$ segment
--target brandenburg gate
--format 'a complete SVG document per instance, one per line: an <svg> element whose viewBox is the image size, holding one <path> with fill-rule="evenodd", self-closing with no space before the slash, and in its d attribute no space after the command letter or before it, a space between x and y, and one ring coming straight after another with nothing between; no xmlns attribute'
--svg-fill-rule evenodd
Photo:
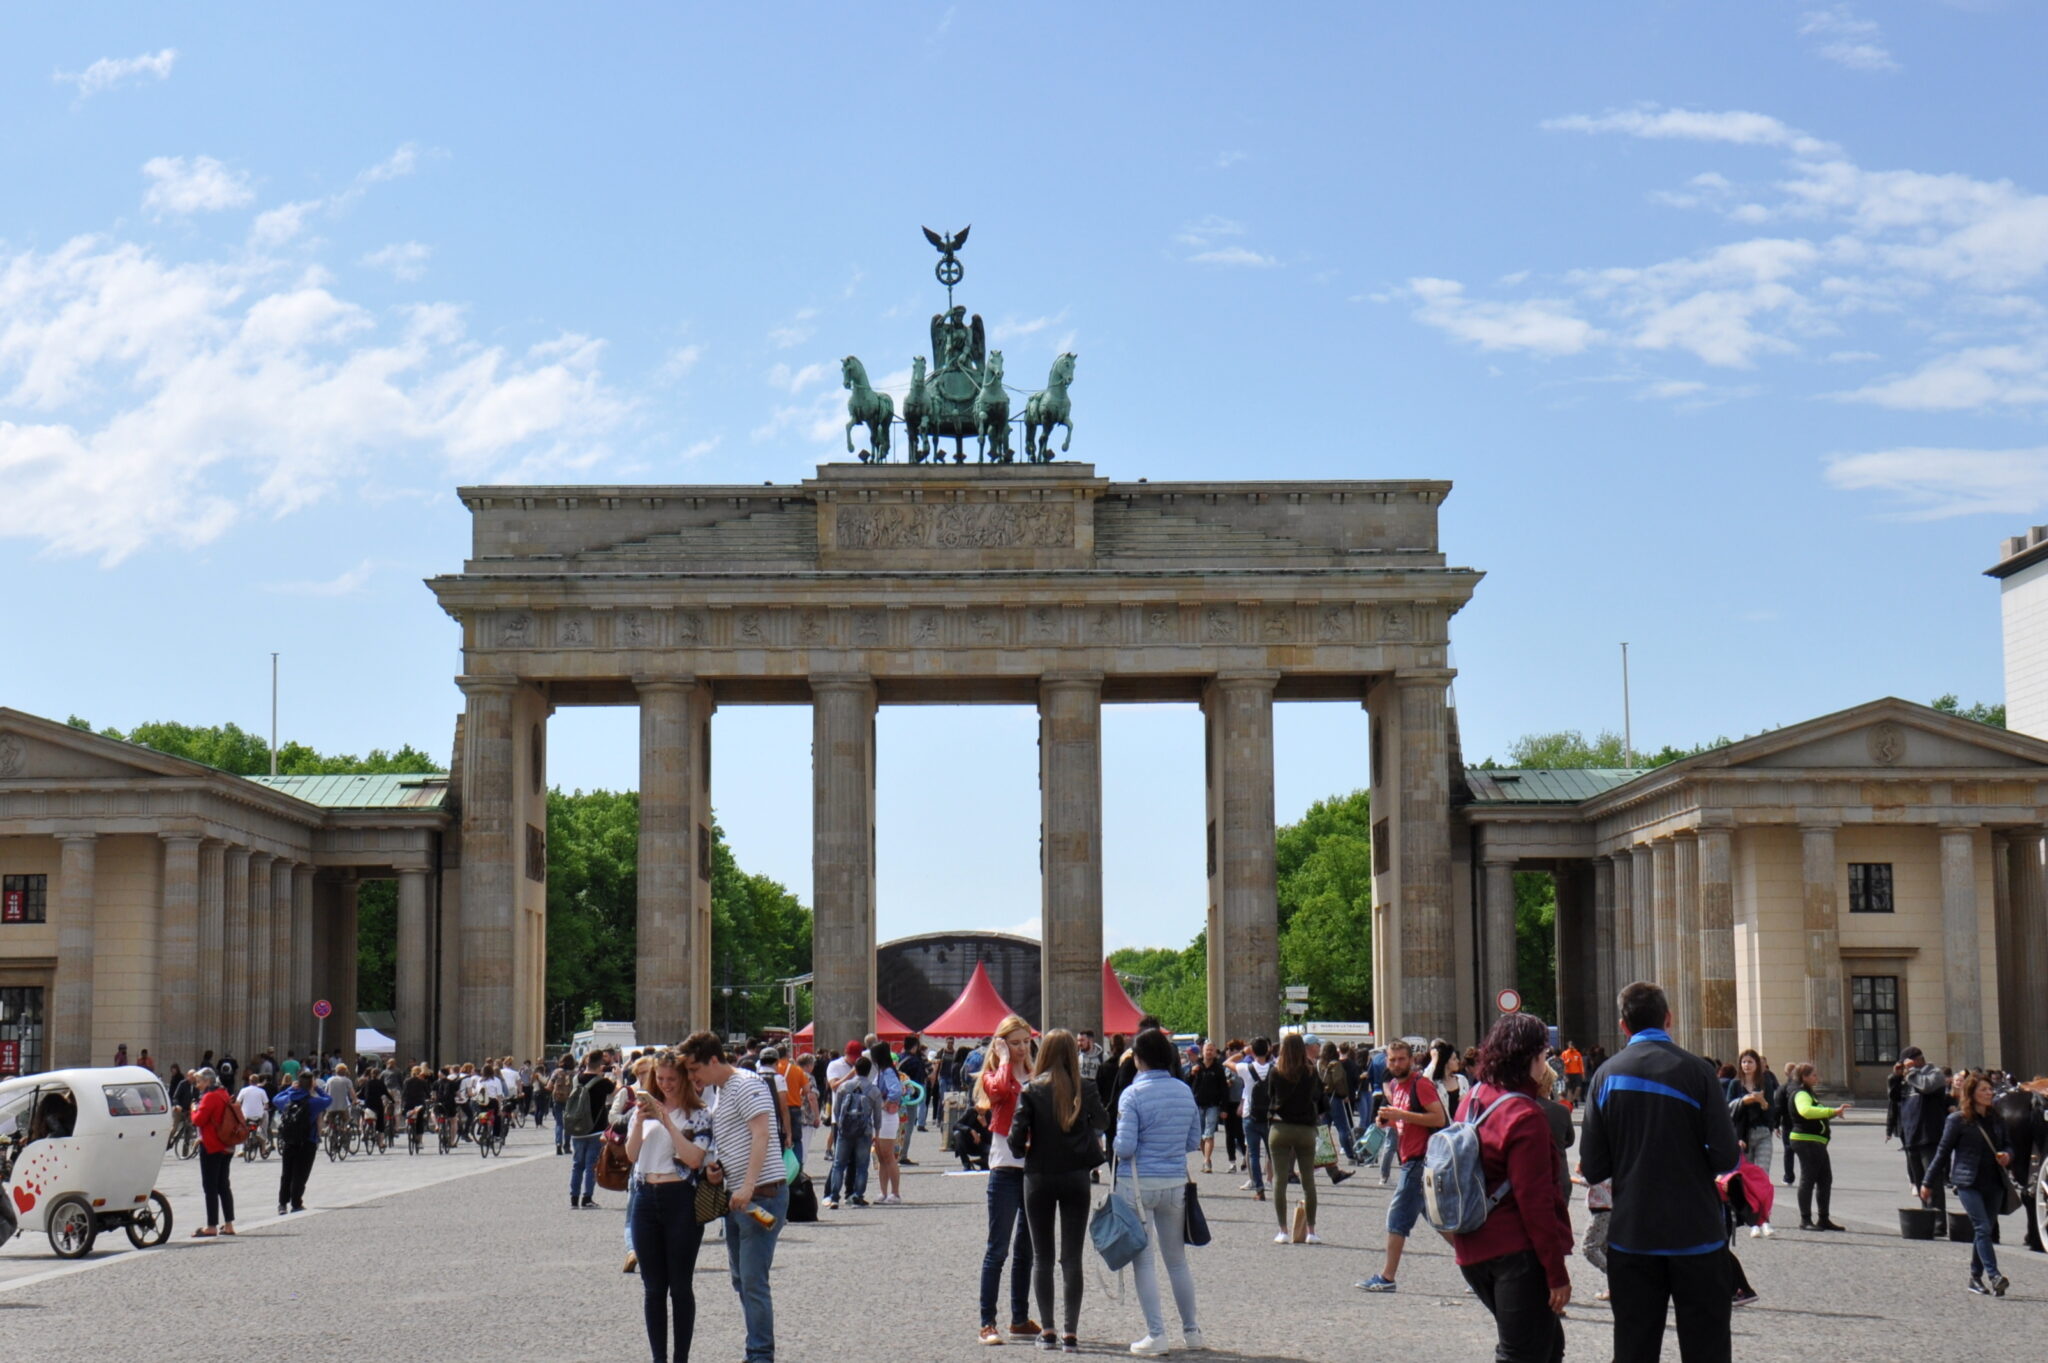
<svg viewBox="0 0 2048 1363"><path fill-rule="evenodd" d="M1481 577L1440 553L1437 516L1450 484L1424 480L1116 482L1043 451L1028 462L946 463L934 437L903 462L829 463L797 486L476 486L460 492L473 517L473 549L462 570L429 583L462 632L466 705L458 754L460 841L457 1054L539 1053L543 1033L547 717L560 705L638 705L641 717L637 1020L641 1040L667 1043L711 1022L712 713L720 705L809 704L813 712L815 1034L821 1047L871 1030L876 986L875 715L883 704L1036 704L1040 718L1044 1026L1100 1027L1103 942L1101 719L1104 704L1197 701L1205 718L1210 1032L1219 1036L1271 1033L1279 1021L1272 714L1277 701L1361 702L1368 712L1373 816L1375 1017L1381 1036L1456 1034L1447 628ZM400 944L399 1012L426 1006L425 956Z"/></svg>

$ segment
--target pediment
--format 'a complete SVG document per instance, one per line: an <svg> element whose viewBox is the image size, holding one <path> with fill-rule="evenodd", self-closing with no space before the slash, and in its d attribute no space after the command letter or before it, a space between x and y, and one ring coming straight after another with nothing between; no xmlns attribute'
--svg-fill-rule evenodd
<svg viewBox="0 0 2048 1363"><path fill-rule="evenodd" d="M57 722L11 710L0 710L0 780L62 781L131 778L140 776L201 775L211 771L203 765L96 735Z"/></svg>
<svg viewBox="0 0 2048 1363"><path fill-rule="evenodd" d="M2037 770L2048 765L2048 743L1892 698L1748 739L1703 759L1700 765L1781 770L1797 768L1819 769L1934 770L1984 769Z"/></svg>

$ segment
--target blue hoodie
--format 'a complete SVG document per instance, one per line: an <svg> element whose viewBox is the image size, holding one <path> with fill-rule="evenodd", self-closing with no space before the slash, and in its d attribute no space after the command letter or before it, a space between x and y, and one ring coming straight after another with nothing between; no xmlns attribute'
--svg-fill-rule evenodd
<svg viewBox="0 0 2048 1363"><path fill-rule="evenodd" d="M1164 1179L1179 1184L1187 1178L1186 1155L1200 1148L1202 1126L1191 1088L1167 1070L1139 1070L1119 1097L1114 1146L1119 1172L1130 1174L1134 1158L1138 1179Z"/></svg>

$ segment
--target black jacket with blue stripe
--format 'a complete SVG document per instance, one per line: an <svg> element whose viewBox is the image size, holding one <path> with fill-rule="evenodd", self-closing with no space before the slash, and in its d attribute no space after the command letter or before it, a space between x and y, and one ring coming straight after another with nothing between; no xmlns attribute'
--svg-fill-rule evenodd
<svg viewBox="0 0 2048 1363"><path fill-rule="evenodd" d="M1613 1179L1613 1217L1609 1227L1609 1250L1648 1255L1692 1255L1717 1251L1726 1244L1725 1216L1714 1178L1735 1168L1740 1154L1718 1078L1704 1060L1674 1045L1662 1031L1640 1032L1593 1077L1581 1138L1581 1169L1589 1184Z"/></svg>

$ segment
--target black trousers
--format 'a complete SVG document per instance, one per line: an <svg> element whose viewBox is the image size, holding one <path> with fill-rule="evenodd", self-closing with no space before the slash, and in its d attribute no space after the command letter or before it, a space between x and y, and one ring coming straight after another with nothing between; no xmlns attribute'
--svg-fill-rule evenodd
<svg viewBox="0 0 2048 1363"><path fill-rule="evenodd" d="M233 1194L231 1187L231 1171L235 1151L229 1150L216 1154L202 1149L199 1160L208 1227L217 1227L224 1223L232 1223L235 1219Z"/></svg>
<svg viewBox="0 0 2048 1363"><path fill-rule="evenodd" d="M1062 1281L1064 1334L1076 1335L1083 1284L1082 1246L1090 1210L1090 1183L1087 1171L1077 1170L1058 1174L1026 1175L1024 1191L1024 1208L1032 1243L1032 1277L1039 1318L1044 1329L1053 1329L1053 1272L1055 1248ZM1059 1225L1057 1244L1054 1238L1055 1214Z"/></svg>
<svg viewBox="0 0 2048 1363"><path fill-rule="evenodd" d="M1831 1158L1826 1142L1801 1141L1790 1143L1797 1156L1800 1172L1797 1194L1802 1225L1809 1223L1822 1224L1829 1220L1832 1180ZM1817 1199L1817 1214L1813 1216Z"/></svg>
<svg viewBox="0 0 2048 1363"><path fill-rule="evenodd" d="M670 1312L673 1307L674 1363L687 1363L693 1342L695 1313L694 1278L705 1227L694 1218L694 1183L642 1183L636 1188L632 1201L631 1235L642 1283L645 1326L654 1363L669 1363Z"/></svg>
<svg viewBox="0 0 2048 1363"><path fill-rule="evenodd" d="M306 1184L320 1147L315 1143L294 1143L281 1145L279 1151L281 1170L278 1199L280 1207L288 1207L293 1210L303 1210Z"/></svg>
<svg viewBox="0 0 2048 1363"><path fill-rule="evenodd" d="M1910 1147L1905 1151L1909 1180L1915 1191L1924 1183L1927 1167L1931 1162L1936 1147ZM1946 1213L1946 1187L1938 1180L1930 1189L1930 1199L1926 1205L1934 1211Z"/></svg>
<svg viewBox="0 0 2048 1363"><path fill-rule="evenodd" d="M1495 1318L1497 1330L1496 1363L1559 1363L1564 1353L1564 1334L1561 1320L1550 1310L1548 1282L1535 1252L1526 1250L1460 1268L1473 1292Z"/></svg>
<svg viewBox="0 0 2048 1363"><path fill-rule="evenodd" d="M1229 1162L1234 1162L1243 1156L1247 1148L1243 1120L1237 1106L1233 1105L1226 1108L1222 1120L1226 1137L1226 1157Z"/></svg>
<svg viewBox="0 0 2048 1363"><path fill-rule="evenodd" d="M1608 1282L1614 1319L1614 1363L1659 1363L1668 1308L1675 1308L1677 1333L1682 1363L1731 1363L1732 1258L1722 1247L1703 1254L1667 1256L1629 1253L1610 1247L1608 1251Z"/></svg>

